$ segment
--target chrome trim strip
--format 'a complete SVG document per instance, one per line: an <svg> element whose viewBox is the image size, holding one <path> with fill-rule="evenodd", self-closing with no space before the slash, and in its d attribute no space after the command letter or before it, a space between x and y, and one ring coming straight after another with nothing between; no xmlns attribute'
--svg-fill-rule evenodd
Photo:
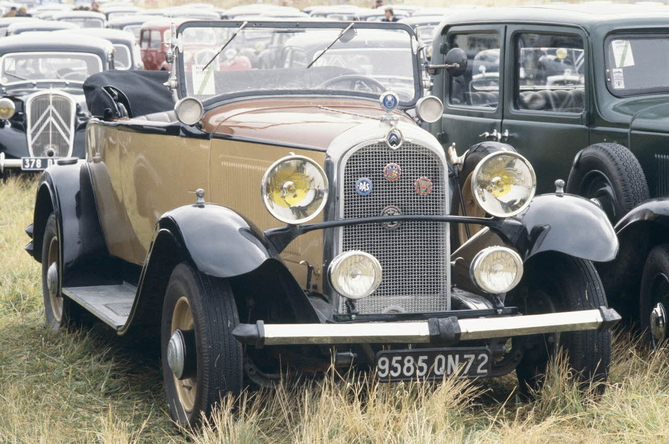
<svg viewBox="0 0 669 444"><path fill-rule="evenodd" d="M258 326L251 324L240 324L232 333L243 343L260 345L350 344L431 343L448 336L454 338L453 343L460 341L488 339L572 331L593 330L603 327L608 328L620 320L620 315L613 309L602 307L598 309L531 315L507 316L458 320L454 317L440 320L454 328L447 331L434 331L435 320L408 322L331 323L327 324L264 324L259 320Z"/></svg>

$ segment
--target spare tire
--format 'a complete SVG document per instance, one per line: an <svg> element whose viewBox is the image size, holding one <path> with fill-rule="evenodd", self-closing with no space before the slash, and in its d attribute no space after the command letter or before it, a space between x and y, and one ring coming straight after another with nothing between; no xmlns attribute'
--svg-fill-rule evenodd
<svg viewBox="0 0 669 444"><path fill-rule="evenodd" d="M597 201L613 225L624 215L635 207L649 198L649 190L645 175L636 157L624 146L614 143L598 143L587 147L578 153L568 178L566 189L568 193L580 195Z"/></svg>

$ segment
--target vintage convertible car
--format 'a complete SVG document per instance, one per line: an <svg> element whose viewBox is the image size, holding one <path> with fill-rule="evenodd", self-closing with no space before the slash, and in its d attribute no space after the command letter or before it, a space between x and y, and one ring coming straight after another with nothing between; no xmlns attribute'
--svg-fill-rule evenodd
<svg viewBox="0 0 669 444"><path fill-rule="evenodd" d="M352 366L371 367L381 381L437 379L456 374L471 378L500 376L516 370L523 390L539 385L548 361L560 345L568 351L570 364L585 380L606 381L611 351L610 327L620 318L608 305L592 261L610 261L618 251L616 237L604 213L589 200L561 192L534 197L536 180L531 166L508 145L490 142L472 147L464 157L443 150L438 141L407 114L408 109L427 122L442 115L440 100L421 97L421 59L415 34L408 25L359 22L186 22L173 30L173 72L111 71L92 76L85 87L92 118L86 131L87 159L61 159L40 177L28 252L42 264L46 320L53 329L78 321L86 309L124 336L160 334L165 389L172 418L184 426L198 423L226 393L239 394L246 384L270 384L283 375ZM312 59L299 67L227 71L214 62L242 30L251 33L302 33ZM389 91L399 80L372 56L367 67L327 55L361 43L386 40L393 46L387 55L401 71L403 95ZM451 201L461 192L457 184L458 165L478 159L472 182L473 197L492 217L450 216ZM189 43L212 31L230 37L217 45L209 63L193 64ZM470 238L451 242L451 229L461 226L471 227ZM315 41L324 42L321 51L310 52ZM397 39L404 39L404 51L397 51ZM454 61L441 69L458 69Z"/></svg>
<svg viewBox="0 0 669 444"><path fill-rule="evenodd" d="M6 37L0 40L0 159L0 177L6 168L19 168L23 170L41 170L54 163L57 158L74 156L83 158L85 154L84 141L85 127L89 117L83 94L83 82L89 75L103 71L113 66L113 46L109 41L94 37L82 38L76 35L56 33L35 33L31 34Z"/></svg>

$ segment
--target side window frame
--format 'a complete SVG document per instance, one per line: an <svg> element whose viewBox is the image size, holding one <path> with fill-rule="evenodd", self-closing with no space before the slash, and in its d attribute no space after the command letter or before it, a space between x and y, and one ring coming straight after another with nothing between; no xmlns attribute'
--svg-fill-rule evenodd
<svg viewBox="0 0 669 444"><path fill-rule="evenodd" d="M145 50L149 48L149 44L150 44L149 40L150 36L150 31L147 29L143 29L140 34L140 49L144 49Z"/></svg>
<svg viewBox="0 0 669 444"><path fill-rule="evenodd" d="M499 95L496 107L482 106L474 106L458 103L454 103L453 99L452 78L446 71L440 71L435 78L436 94L444 101L445 114L464 114L472 116L491 117L494 115L501 118L502 105L504 97L504 88L502 87L505 77L505 55L506 51L504 46L506 30L506 24L494 24L492 25L458 25L445 29L445 33L437 37L442 42L440 51L442 54L437 57L433 54L433 63L439 63L444 54L453 47L453 39L455 35L470 34L485 34L496 35L499 40L500 49L499 50Z"/></svg>
<svg viewBox="0 0 669 444"><path fill-rule="evenodd" d="M586 33L577 27L559 26L510 26L506 43L510 49L507 53L507 59L508 73L504 88L508 91L508 99L505 105L505 112L514 115L524 115L527 120L534 120L533 115L538 120L545 120L546 116L567 121L584 121L589 109L589 94L592 87L588 83L593 81L593 76L589 69L592 52ZM518 40L519 36L525 34L533 34L577 37L581 39L584 54L583 61L583 78L582 111L570 111L547 109L531 109L521 108L518 104L518 99L520 95L519 75L520 69L519 63L520 59Z"/></svg>

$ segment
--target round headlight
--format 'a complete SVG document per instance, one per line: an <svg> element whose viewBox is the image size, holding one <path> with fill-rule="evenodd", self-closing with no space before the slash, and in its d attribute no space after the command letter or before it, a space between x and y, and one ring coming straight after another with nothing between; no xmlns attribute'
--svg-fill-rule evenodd
<svg viewBox="0 0 669 444"><path fill-rule="evenodd" d="M322 168L314 161L306 157L293 155L278 160L268 168L262 179L261 188L262 195L266 208L276 219L289 224L297 224L306 222L316 217L323 209L327 201L328 191L328 180Z"/></svg>
<svg viewBox="0 0 669 444"><path fill-rule="evenodd" d="M328 269L329 278L332 286L336 291L345 297L351 299L359 299L367 296L374 292L382 281L382 269L378 260L370 254L362 251L348 251L337 256L331 263Z"/></svg>
<svg viewBox="0 0 669 444"><path fill-rule="evenodd" d="M444 108L443 104L439 98L432 96L428 96L423 98L422 98L417 102L416 109L417 114L419 118L425 122L429 123L433 123L437 121L442 117Z"/></svg>
<svg viewBox="0 0 669 444"><path fill-rule="evenodd" d="M10 119L14 115L15 111L15 106L13 101L7 98L2 98L0 101L0 120L6 119Z"/></svg>
<svg viewBox="0 0 669 444"><path fill-rule="evenodd" d="M198 99L191 97L185 97L178 101L175 106L175 113L178 120L187 125L194 125L201 120L204 113L204 109L202 104Z"/></svg>
<svg viewBox="0 0 669 444"><path fill-rule="evenodd" d="M536 178L533 168L525 158L514 152L495 152L482 159L473 171L472 192L481 208L487 213L497 217L509 217L519 213L526 209L534 196L536 189Z"/></svg>
<svg viewBox="0 0 669 444"><path fill-rule="evenodd" d="M480 289L487 293L494 294L506 293L515 287L519 282L523 273L523 265L522 260L516 252L506 247L495 246L482 249L474 258L470 267L470 274L473 281Z"/></svg>

